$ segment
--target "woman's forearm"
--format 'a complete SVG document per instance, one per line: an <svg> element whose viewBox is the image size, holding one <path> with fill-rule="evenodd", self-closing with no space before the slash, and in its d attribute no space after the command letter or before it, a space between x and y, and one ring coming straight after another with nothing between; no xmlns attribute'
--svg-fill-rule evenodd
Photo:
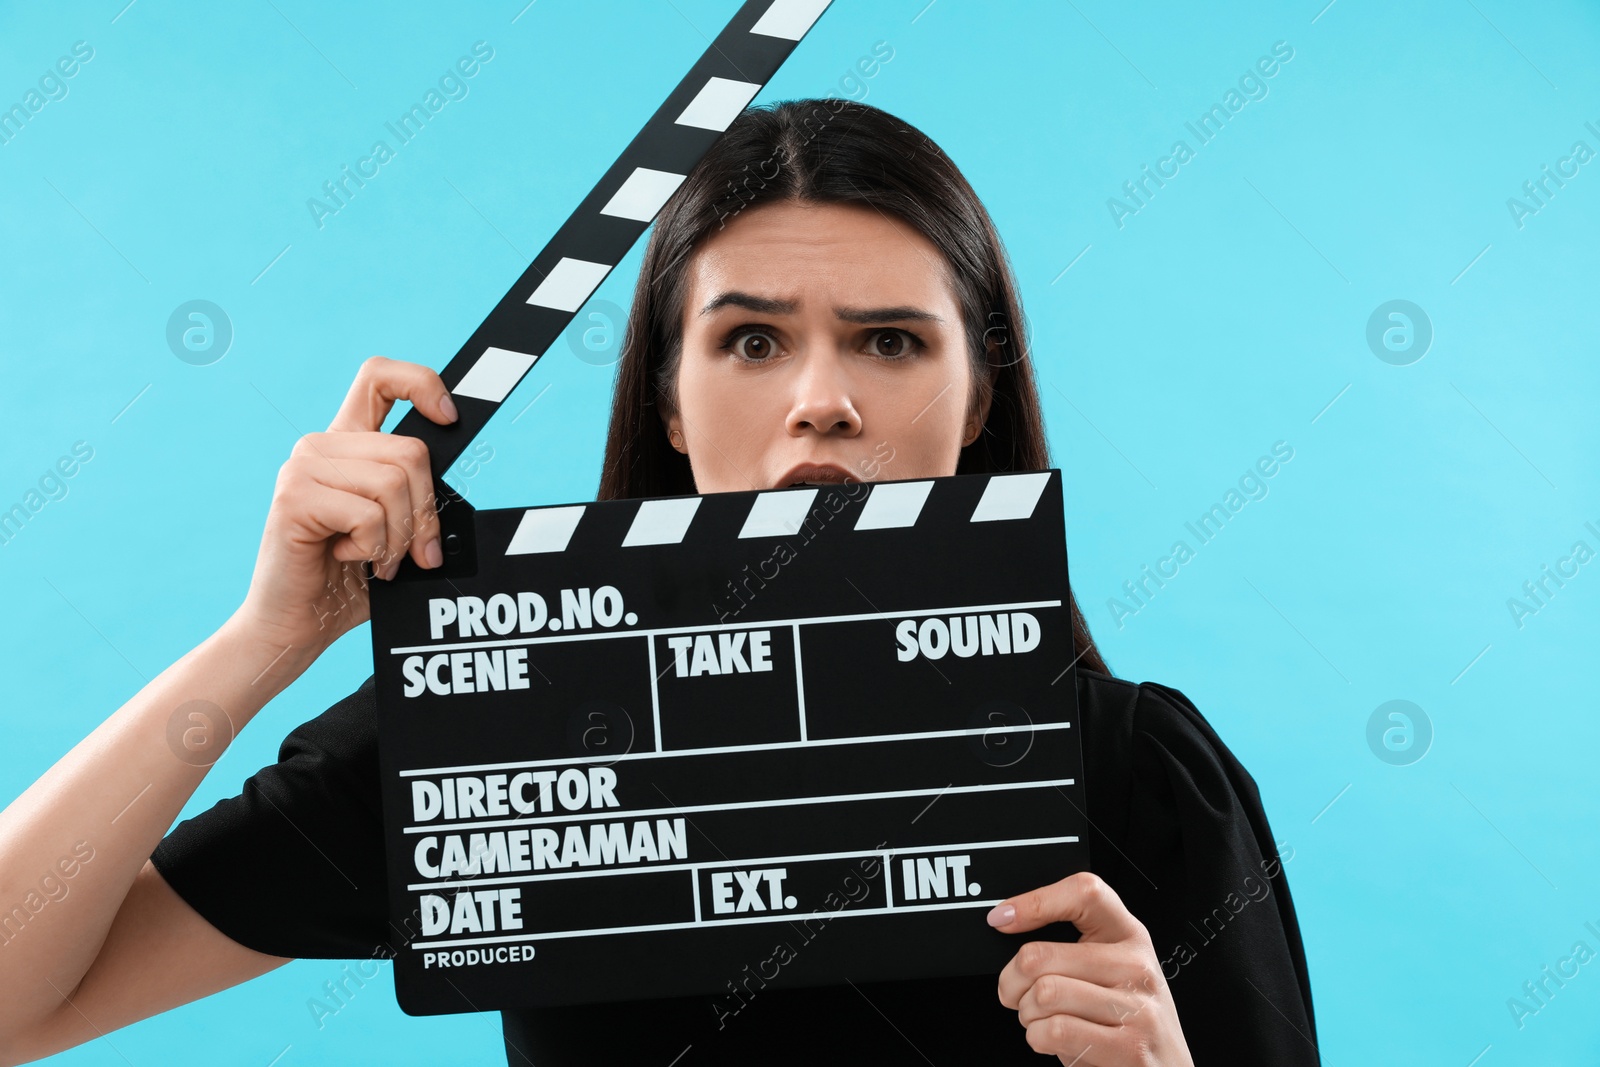
<svg viewBox="0 0 1600 1067"><path fill-rule="evenodd" d="M74 747L0 813L0 1041L57 1008L74 991L93 962L134 878L221 752L262 707L309 666L321 648L269 648L235 617L146 685Z"/></svg>

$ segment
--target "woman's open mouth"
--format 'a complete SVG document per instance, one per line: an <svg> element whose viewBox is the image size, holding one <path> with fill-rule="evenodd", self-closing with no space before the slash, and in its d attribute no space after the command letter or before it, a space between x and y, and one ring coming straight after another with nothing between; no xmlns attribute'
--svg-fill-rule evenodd
<svg viewBox="0 0 1600 1067"><path fill-rule="evenodd" d="M792 468L779 478L774 488L785 488L806 485L836 485L851 480L860 480L844 468L835 464L825 464L805 463Z"/></svg>

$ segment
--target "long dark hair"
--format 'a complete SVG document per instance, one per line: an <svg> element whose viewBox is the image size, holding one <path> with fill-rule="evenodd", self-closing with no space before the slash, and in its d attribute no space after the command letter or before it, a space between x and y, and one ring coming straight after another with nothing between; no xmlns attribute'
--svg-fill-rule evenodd
<svg viewBox="0 0 1600 1067"><path fill-rule="evenodd" d="M963 316L973 368L969 413L986 398L990 408L982 433L960 452L956 474L1046 469L1051 466L1021 307L1009 259L986 209L952 161L923 133L876 107L840 99L804 99L751 107L739 115L666 203L656 219L646 249L623 336L598 500L689 494L697 492L687 457L669 445L660 412L675 410L688 260L700 242L741 212L774 201L867 205L916 228L944 253ZM1067 590L1076 663L1109 675L1071 589Z"/></svg>

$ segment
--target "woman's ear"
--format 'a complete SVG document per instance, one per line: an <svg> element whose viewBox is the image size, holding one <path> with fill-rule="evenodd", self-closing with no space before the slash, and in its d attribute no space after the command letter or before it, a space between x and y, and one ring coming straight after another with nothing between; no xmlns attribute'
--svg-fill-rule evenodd
<svg viewBox="0 0 1600 1067"><path fill-rule="evenodd" d="M961 444L964 448L975 442L981 433L986 419L986 412L979 414L975 414L967 419Z"/></svg>
<svg viewBox="0 0 1600 1067"><path fill-rule="evenodd" d="M977 440L987 420L991 405L994 384L999 370L994 364L986 362L987 387L977 389L976 402L964 425L964 430L961 444L964 449ZM993 351L993 342L991 342L991 354Z"/></svg>
<svg viewBox="0 0 1600 1067"><path fill-rule="evenodd" d="M669 442L673 448L683 454L687 454L686 442L681 427L682 420L678 413L669 410L663 407L661 411L663 426L667 434Z"/></svg>

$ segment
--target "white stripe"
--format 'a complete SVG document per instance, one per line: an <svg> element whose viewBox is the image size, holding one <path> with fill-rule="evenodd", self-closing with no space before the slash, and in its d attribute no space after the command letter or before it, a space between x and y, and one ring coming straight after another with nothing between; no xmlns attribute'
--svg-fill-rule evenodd
<svg viewBox="0 0 1600 1067"><path fill-rule="evenodd" d="M692 126L721 132L725 130L762 87L758 84L716 77L712 77L674 122L680 125Z"/></svg>
<svg viewBox="0 0 1600 1067"><path fill-rule="evenodd" d="M410 646L396 646L389 649L392 655L487 649L561 642L637 638L643 636L660 636L684 633L706 633L765 627L774 628L798 624L803 625L911 618L935 615L975 614L1019 610L1060 607L1062 601L1050 600L918 609L892 612L869 612L846 615L764 620L719 624L709 623L697 626L663 627L653 629L619 630L540 637L528 637Z"/></svg>
<svg viewBox="0 0 1600 1067"><path fill-rule="evenodd" d="M793 863L872 856L911 856L927 853L1007 847L1033 847L1077 842L1079 838L1075 835L1056 837L986 841L974 843L916 846L886 852L880 849L819 853L740 860L723 859L627 868L605 868L510 876L499 878L475 878L468 880L427 882L408 885L407 891L474 885L494 885L523 882L536 882L640 873L698 871L736 866Z"/></svg>
<svg viewBox="0 0 1600 1067"><path fill-rule="evenodd" d="M793 748L870 743L985 735L1026 731L1041 731L1071 728L1071 722L1042 722L1014 727L990 727L898 734L868 735L838 738L813 739L806 742L779 742L671 750L659 752L636 752L610 756L603 755L413 769L398 772L400 777L429 776L552 765L573 765L598 761L612 762L626 760L757 751L769 751Z"/></svg>
<svg viewBox="0 0 1600 1067"><path fill-rule="evenodd" d="M528 826L621 818L640 818L683 813L762 809L810 804L846 803L867 800L896 799L934 795L976 793L1073 785L1074 779L1066 778L960 786L945 785L939 787L784 798L764 800L684 805L647 809L609 808L533 818L520 817L503 819L405 826L402 832L408 834L430 834L457 831L478 831L505 827Z"/></svg>
<svg viewBox="0 0 1600 1067"><path fill-rule="evenodd" d="M795 624L793 628L793 639L795 663L797 702L799 721L799 741L803 743L808 740L802 658L799 625Z"/></svg>
<svg viewBox="0 0 1600 1067"><path fill-rule="evenodd" d="M528 304L575 312L579 309L611 269L610 265L567 257L563 257L528 298Z"/></svg>
<svg viewBox="0 0 1600 1067"><path fill-rule="evenodd" d="M1050 471L992 476L971 518L972 522L1030 518L1051 475Z"/></svg>
<svg viewBox="0 0 1600 1067"><path fill-rule="evenodd" d="M874 485L855 525L855 530L907 527L914 525L932 488L933 481L882 483Z"/></svg>
<svg viewBox="0 0 1600 1067"><path fill-rule="evenodd" d="M646 500L639 507L627 533L622 542L622 547L681 543L693 517L696 513L702 498L698 496L690 497Z"/></svg>
<svg viewBox="0 0 1600 1067"><path fill-rule="evenodd" d="M583 505L532 509L525 512L504 554L511 555L564 551L578 522L586 509Z"/></svg>
<svg viewBox="0 0 1600 1067"><path fill-rule="evenodd" d="M637 166L599 213L648 223L652 221L664 203L685 179L685 175L641 167Z"/></svg>
<svg viewBox="0 0 1600 1067"><path fill-rule="evenodd" d="M757 496L739 534L739 538L790 536L797 533L818 492L815 488L760 492Z"/></svg>
<svg viewBox="0 0 1600 1067"><path fill-rule="evenodd" d="M539 356L489 346L452 391L453 395L473 397L499 403L504 399L521 378L534 364Z"/></svg>
<svg viewBox="0 0 1600 1067"><path fill-rule="evenodd" d="M661 722L658 687L658 673L656 663L654 636L646 636L651 684L652 721L655 739L655 752L662 753L663 745L661 731Z"/></svg>
<svg viewBox="0 0 1600 1067"><path fill-rule="evenodd" d="M570 931L559 931L509 937L461 939L445 941L413 942L410 947L418 950L499 944L553 939L680 930L718 926L779 922L792 922L810 918L822 913L817 911L805 912L796 910L761 916L658 924ZM1005 898L966 900L924 905L902 905L897 908L881 908L863 909L853 908L829 909L826 913L827 918L866 916L949 910L960 908L991 908L1001 903Z"/></svg>
<svg viewBox="0 0 1600 1067"><path fill-rule="evenodd" d="M816 21L828 5L829 0L775 0L752 28L752 33L798 41Z"/></svg>

